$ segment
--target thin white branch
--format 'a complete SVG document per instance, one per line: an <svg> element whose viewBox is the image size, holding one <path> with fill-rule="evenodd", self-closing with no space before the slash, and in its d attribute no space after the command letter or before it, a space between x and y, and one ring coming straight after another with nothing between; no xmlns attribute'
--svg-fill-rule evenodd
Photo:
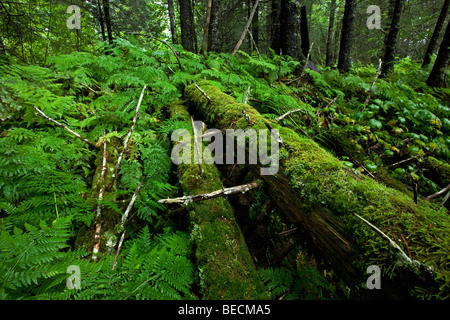
<svg viewBox="0 0 450 320"><path fill-rule="evenodd" d="M197 155L197 159L199 167L200 175L202 175L202 160L200 151L200 147L198 141L197 134L195 126L193 117L191 115L191 122L193 130L194 138L194 143L196 150Z"/></svg>
<svg viewBox="0 0 450 320"><path fill-rule="evenodd" d="M278 122L282 120L287 116L293 113L298 112L304 112L304 110L300 109L297 109L289 111L278 118L277 119Z"/></svg>
<svg viewBox="0 0 450 320"><path fill-rule="evenodd" d="M379 59L379 65L377 70L374 76L374 78L372 82L371 86L368 92L368 94L365 101L363 110L369 103L370 99L372 95L374 86L378 78L381 73L382 61L382 59Z"/></svg>
<svg viewBox="0 0 450 320"><path fill-rule="evenodd" d="M209 96L207 95L205 91L204 91L195 83L194 82L195 87L210 101L211 100Z"/></svg>
<svg viewBox="0 0 450 320"><path fill-rule="evenodd" d="M51 118L45 114L45 113L35 106L34 107L37 112L38 110L39 115L40 115L50 121L61 127L62 127L78 138L85 142L94 147L96 147L96 145L92 142L85 138L81 137L81 135L70 129L70 128L63 124Z"/></svg>
<svg viewBox="0 0 450 320"><path fill-rule="evenodd" d="M448 186L441 190L433 194L426 197L425 200L429 200L444 193L445 193L445 192L450 190L450 183Z"/></svg>
<svg viewBox="0 0 450 320"><path fill-rule="evenodd" d="M418 261L411 259L397 244L382 231L374 225L368 221L357 214L353 212L353 214L373 229L377 232L384 238L385 238L394 249L398 250L401 257L408 263L418 268L423 267L425 267L425 270L431 271L433 269L430 267L428 267L424 265Z"/></svg>
<svg viewBox="0 0 450 320"><path fill-rule="evenodd" d="M141 187L142 187L143 181L140 181L140 182L135 191L126 210L121 219L121 223L123 227L124 226L128 217L129 214L136 200Z"/></svg>
<svg viewBox="0 0 450 320"><path fill-rule="evenodd" d="M107 188L109 189L111 188L113 184L121 164L124 154L126 151L128 144L130 138L134 130L136 124L140 106L142 102L145 90L147 86L145 84L141 93L135 113L133 120L133 122L125 139L124 143L123 148L119 156L112 175L108 185Z"/></svg>
<svg viewBox="0 0 450 320"><path fill-rule="evenodd" d="M99 218L101 214L101 210L102 206L101 202L103 199L103 197L105 189L105 182L104 184L106 169L107 156L106 139L103 143L103 147L104 149L103 151L102 168L100 177L98 181L98 185L100 186L99 195L98 193L97 212L97 216L95 217Z"/></svg>
<svg viewBox="0 0 450 320"><path fill-rule="evenodd" d="M242 185L228 188L225 188L208 193L181 197L169 199L164 199L158 200L158 203L169 204L187 204L193 202L201 201L223 196L234 194L241 192L244 193L252 189L256 188L261 184L258 182L254 182Z"/></svg>
<svg viewBox="0 0 450 320"><path fill-rule="evenodd" d="M249 85L247 89L246 96L245 94L244 104L247 104L249 99L249 97L251 86Z"/></svg>

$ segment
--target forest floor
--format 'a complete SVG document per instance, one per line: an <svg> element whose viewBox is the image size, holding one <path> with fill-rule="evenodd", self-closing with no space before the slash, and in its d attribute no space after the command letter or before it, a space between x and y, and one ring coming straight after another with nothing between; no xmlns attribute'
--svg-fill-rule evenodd
<svg viewBox="0 0 450 320"><path fill-rule="evenodd" d="M278 128L283 142L279 160L289 182L288 191L298 193L302 209L313 218L318 208L336 216L351 239L352 253L359 257L350 267L358 272L372 265L380 265L383 278L393 279L394 284L410 282L409 275L402 278L402 264L386 237L395 243L410 261L433 268L432 281L420 270L418 280L406 286L408 295L421 299L450 297L450 201L445 202L450 180L450 89L426 87L425 81L429 71L407 58L397 61L394 72L387 78L378 78L378 66L357 66L345 75L332 68L307 69L288 57L248 55L240 50L235 56L227 54L196 55L176 47L177 56L164 47L150 52L126 40L118 39L108 55L80 52L50 58L51 66L13 64L0 66L1 137L0 142L0 299L202 299L208 298L331 299L363 299L368 274L362 273L360 278L349 281L327 257L311 230L285 211L269 180L262 179L245 164L219 164L211 168L204 164L205 173L198 178L198 165L182 167L173 163L173 131L182 129L192 132L191 118L205 122L209 129L241 128L257 122ZM160 200L230 188L259 180L255 189L217 198L203 207L195 203L163 204ZM67 285L69 265L82 272L77 291ZM354 216L361 216L378 226L386 238ZM224 212L210 221L210 213ZM219 272L211 278L209 267ZM213 243L218 249L203 248ZM227 267L238 271L223 272ZM213 181L204 187L202 181Z"/></svg>

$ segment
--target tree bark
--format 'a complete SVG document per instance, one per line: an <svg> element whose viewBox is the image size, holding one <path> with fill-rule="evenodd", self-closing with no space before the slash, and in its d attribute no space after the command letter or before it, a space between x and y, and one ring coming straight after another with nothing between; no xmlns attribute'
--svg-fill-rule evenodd
<svg viewBox="0 0 450 320"><path fill-rule="evenodd" d="M178 38L176 24L175 11L174 7L173 0L168 0L168 10L170 23L170 27L172 39L172 43L174 44L178 44Z"/></svg>
<svg viewBox="0 0 450 320"><path fill-rule="evenodd" d="M338 62L338 69L343 72L348 71L351 67L351 58L352 44L354 29L354 25L356 6L356 0L346 0L345 3L344 14L342 22L342 30L341 35L339 55Z"/></svg>
<svg viewBox="0 0 450 320"><path fill-rule="evenodd" d="M112 27L111 23L110 10L110 0L103 0L103 8L106 25L108 41L111 46L113 43Z"/></svg>
<svg viewBox="0 0 450 320"><path fill-rule="evenodd" d="M301 31L301 46L302 52L304 56L308 56L311 60L311 56L309 52L310 50L310 43L309 34L308 21L307 14L306 5L303 5L301 8L300 33Z"/></svg>
<svg viewBox="0 0 450 320"><path fill-rule="evenodd" d="M288 55L295 59L304 59L305 57L303 53L300 45L301 39L300 26L301 16L301 12L300 3L295 0L281 0L280 13L280 49L284 55Z"/></svg>
<svg viewBox="0 0 450 320"><path fill-rule="evenodd" d="M391 24L389 32L385 41L385 51L383 60L383 64L380 76L381 78L386 77L389 72L393 71L394 67L395 54L396 50L396 46L400 24L402 14L405 0L396 0L393 13Z"/></svg>
<svg viewBox="0 0 450 320"><path fill-rule="evenodd" d="M103 41L106 41L107 39L105 30L104 15L102 4L102 0L98 0L97 2L98 6L98 20L100 25L102 38Z"/></svg>
<svg viewBox="0 0 450 320"><path fill-rule="evenodd" d="M212 4L212 0L207 0L206 19L204 32L200 54L204 54L205 51L207 51L207 47L209 34L210 25L211 15Z"/></svg>
<svg viewBox="0 0 450 320"><path fill-rule="evenodd" d="M192 13L191 0L179 0L180 12L181 39L181 42L184 49L191 52L194 52L194 36L193 17Z"/></svg>
<svg viewBox="0 0 450 320"><path fill-rule="evenodd" d="M331 66L333 63L333 44L334 26L335 18L336 4L336 0L332 0L330 6L329 24L328 29L328 33L326 45L326 66Z"/></svg>
<svg viewBox="0 0 450 320"><path fill-rule="evenodd" d="M208 38L209 46L209 50L217 53L221 52L221 19L222 9L220 0L212 0L211 14L210 29L210 35Z"/></svg>
<svg viewBox="0 0 450 320"><path fill-rule="evenodd" d="M427 85L431 87L446 87L446 73L448 66L450 62L450 20L447 25L445 34L440 46L439 52L434 65L427 80Z"/></svg>
<svg viewBox="0 0 450 320"><path fill-rule="evenodd" d="M422 67L424 67L429 64L431 60L431 56L435 51L437 47L440 34L443 28L444 28L445 20L449 12L450 2L450 0L445 0L445 1L439 16L428 46L423 60Z"/></svg>
<svg viewBox="0 0 450 320"><path fill-rule="evenodd" d="M274 50L276 54L280 55L280 16L281 4L281 0L272 0L271 7L271 43L270 47Z"/></svg>

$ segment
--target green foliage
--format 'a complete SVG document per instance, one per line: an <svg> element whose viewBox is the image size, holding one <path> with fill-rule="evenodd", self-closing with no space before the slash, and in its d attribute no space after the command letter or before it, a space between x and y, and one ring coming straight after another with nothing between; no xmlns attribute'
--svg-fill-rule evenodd
<svg viewBox="0 0 450 320"><path fill-rule="evenodd" d="M325 300L331 298L333 290L330 284L322 274L312 266L303 264L298 261L295 269L283 267L259 269L258 272L263 282L269 291L272 299L275 300L279 299L288 300Z"/></svg>

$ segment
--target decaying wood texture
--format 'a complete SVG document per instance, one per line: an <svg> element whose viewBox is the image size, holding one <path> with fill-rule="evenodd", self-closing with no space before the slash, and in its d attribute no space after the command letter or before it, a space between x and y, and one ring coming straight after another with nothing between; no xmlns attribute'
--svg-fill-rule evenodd
<svg viewBox="0 0 450 320"><path fill-rule="evenodd" d="M397 272L383 278L383 298L410 298L410 291L418 287L439 287L442 282L436 275L435 270L442 274L449 272L438 267L439 263L429 256L422 253L419 249L426 246L433 247L435 252L445 255L446 249L443 241L430 242L428 233L433 231L433 237L440 238L439 226L428 227L436 211L423 201L417 205L403 193L386 187L368 178L356 175L339 161L312 140L301 136L289 128L283 127L274 120L269 120L265 118L249 105L238 103L231 97L223 93L213 85L206 82L196 84L209 96L209 100L193 85L185 87L185 96L191 107L195 108L203 117L207 125L221 130L230 129L265 129L268 122L275 129L279 130L283 143L280 147L280 160L278 173L271 175L260 175L261 164L247 164L255 179L262 179L269 189L272 198L289 219L304 230L310 239L310 244L319 257L350 287L355 297L372 299L381 296L377 290L365 290L359 285L367 280L366 270L369 265L378 264ZM363 218L385 234L389 239L399 239L401 234L409 235L415 233L414 238L409 238L409 245L416 261L425 266L432 265L434 271L427 267L418 275L417 264L404 259L402 264L398 263L398 252L390 247L391 243L364 222L359 217ZM409 214L416 224L414 228L396 222L396 219ZM252 124L248 122L244 114L251 116ZM419 224L422 228L422 233L417 232ZM442 219L450 219L443 214Z"/></svg>
<svg viewBox="0 0 450 320"><path fill-rule="evenodd" d="M225 197L218 197L196 202L191 202L185 205L192 225L191 232L195 247L195 255L201 278L201 293L203 299L229 299L233 300L254 299L265 299L269 297L259 277L239 226L235 220L232 207ZM177 170L179 180L183 191L186 197L209 193L223 188L220 173L215 165L202 162L203 174L199 176L198 167L196 163L178 165ZM169 107L170 118L177 118L190 124L191 118L184 105L174 104ZM206 100L208 99L194 86L192 87ZM193 146L192 155L196 152ZM201 149L205 147L200 143Z"/></svg>

